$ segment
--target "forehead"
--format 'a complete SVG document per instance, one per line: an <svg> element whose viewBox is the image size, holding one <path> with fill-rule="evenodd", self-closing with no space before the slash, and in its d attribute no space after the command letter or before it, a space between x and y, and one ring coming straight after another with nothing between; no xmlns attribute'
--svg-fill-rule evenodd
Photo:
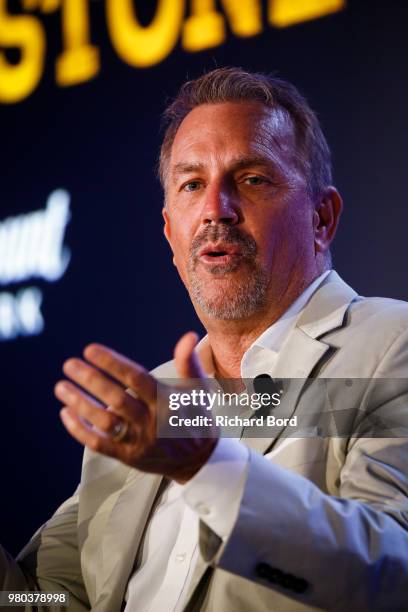
<svg viewBox="0 0 408 612"><path fill-rule="evenodd" d="M286 112L280 108L269 108L259 102L228 102L213 104L203 104L193 109L183 120L177 132L172 146L170 158L170 173L177 164L190 162L210 165L214 162L225 161L245 155L255 155L277 163L291 160L296 150L296 146L293 125Z"/></svg>

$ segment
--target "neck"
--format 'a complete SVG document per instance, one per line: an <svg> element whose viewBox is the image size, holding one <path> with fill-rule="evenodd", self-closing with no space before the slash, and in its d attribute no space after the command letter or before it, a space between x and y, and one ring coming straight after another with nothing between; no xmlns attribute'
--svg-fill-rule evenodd
<svg viewBox="0 0 408 612"><path fill-rule="evenodd" d="M198 313L203 324L207 331L214 362L216 378L241 378L240 368L243 355L258 337L281 317L291 305L320 274L316 273L310 278L305 279L294 287L288 286L286 291L282 294L280 299L269 302L263 310L255 313L248 318L236 320L226 320L210 318L199 312Z"/></svg>

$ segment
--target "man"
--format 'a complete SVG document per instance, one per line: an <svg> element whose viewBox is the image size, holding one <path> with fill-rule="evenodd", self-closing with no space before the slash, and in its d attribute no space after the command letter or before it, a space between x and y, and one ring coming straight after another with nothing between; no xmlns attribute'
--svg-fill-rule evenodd
<svg viewBox="0 0 408 612"><path fill-rule="evenodd" d="M282 80L223 67L185 85L166 113L168 124L161 152L160 171L165 193L164 230L177 268L208 335L198 344L195 333L184 334L176 346L174 360L151 372L100 344L86 347L83 359L70 359L63 365L67 379L56 384L56 395L65 405L60 415L68 432L86 447L81 486L38 532L14 562L3 553L3 590L27 588L55 591L62 588L70 592L72 610L116 611L197 610L210 611L405 610L408 581L408 445L406 437L369 436L373 419L391 416L398 429L406 414L408 347L408 309L405 303L385 299L360 297L331 270L330 245L335 233L343 204L331 181L330 154L316 117L295 88ZM301 381L288 397L289 413L301 416L313 405L325 410L320 397L313 395L313 380L335 382L329 394L334 415L352 414L352 426L344 436L289 436L285 424L268 437L255 437L253 427L243 431L242 441L221 436L213 425L208 435L188 426L171 438L156 434L164 409L157 409L157 391L170 379L249 379L264 376ZM350 397L343 379L358 379ZM376 379L397 380L396 385L372 385Z"/></svg>

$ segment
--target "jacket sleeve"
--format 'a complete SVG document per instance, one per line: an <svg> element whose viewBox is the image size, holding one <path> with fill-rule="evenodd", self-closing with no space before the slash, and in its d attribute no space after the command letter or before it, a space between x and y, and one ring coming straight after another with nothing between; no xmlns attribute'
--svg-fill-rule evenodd
<svg viewBox="0 0 408 612"><path fill-rule="evenodd" d="M31 606L27 605L24 610L37 610L42 612L55 611L83 612L90 609L90 605L83 581L81 571L77 539L78 489L74 495L62 504L55 513L34 535L15 560L0 546L0 586L2 591L44 591L49 592L68 591L70 596L69 608L65 607L51 607L35 605Z"/></svg>
<svg viewBox="0 0 408 612"><path fill-rule="evenodd" d="M364 501L327 495L307 479L268 461L254 451L250 451L249 471L237 521L218 562L220 568L277 590L312 607L334 610L372 611L379 610L402 610L406 601L408 578L408 547L407 516L403 525L385 511ZM371 456L365 467L370 472L370 459L374 463L378 460ZM394 452L399 453L403 448L397 445ZM401 519L405 511L399 511ZM400 486L408 486L401 481Z"/></svg>
<svg viewBox="0 0 408 612"><path fill-rule="evenodd" d="M349 440L347 453L340 473L337 496L329 495L308 479L276 464L250 449L248 472L236 522L227 540L222 543L203 521L200 525L201 553L205 559L223 569L275 590L305 605L326 610L354 612L399 611L406 609L408 588L408 431L406 424L408 413L407 372L408 340L406 332L387 351L376 372L376 378L399 379L398 385L388 385L389 393L366 397L366 418L360 420L357 430ZM400 437L369 435L374 422L386 422L402 426L398 431L406 431Z"/></svg>

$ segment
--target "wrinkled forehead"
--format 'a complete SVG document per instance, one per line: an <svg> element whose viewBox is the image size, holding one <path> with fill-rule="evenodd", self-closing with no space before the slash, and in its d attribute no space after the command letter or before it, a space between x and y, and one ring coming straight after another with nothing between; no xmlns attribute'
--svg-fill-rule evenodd
<svg viewBox="0 0 408 612"><path fill-rule="evenodd" d="M249 154L254 154L275 160L284 158L288 160L298 156L294 127L291 119L286 110L280 107L270 108L259 102L229 102L223 103L201 105L193 109L184 119L180 125L175 136L171 150L168 169L171 174L174 167L181 163L193 162L210 163L212 156L217 155L233 156Z"/></svg>

